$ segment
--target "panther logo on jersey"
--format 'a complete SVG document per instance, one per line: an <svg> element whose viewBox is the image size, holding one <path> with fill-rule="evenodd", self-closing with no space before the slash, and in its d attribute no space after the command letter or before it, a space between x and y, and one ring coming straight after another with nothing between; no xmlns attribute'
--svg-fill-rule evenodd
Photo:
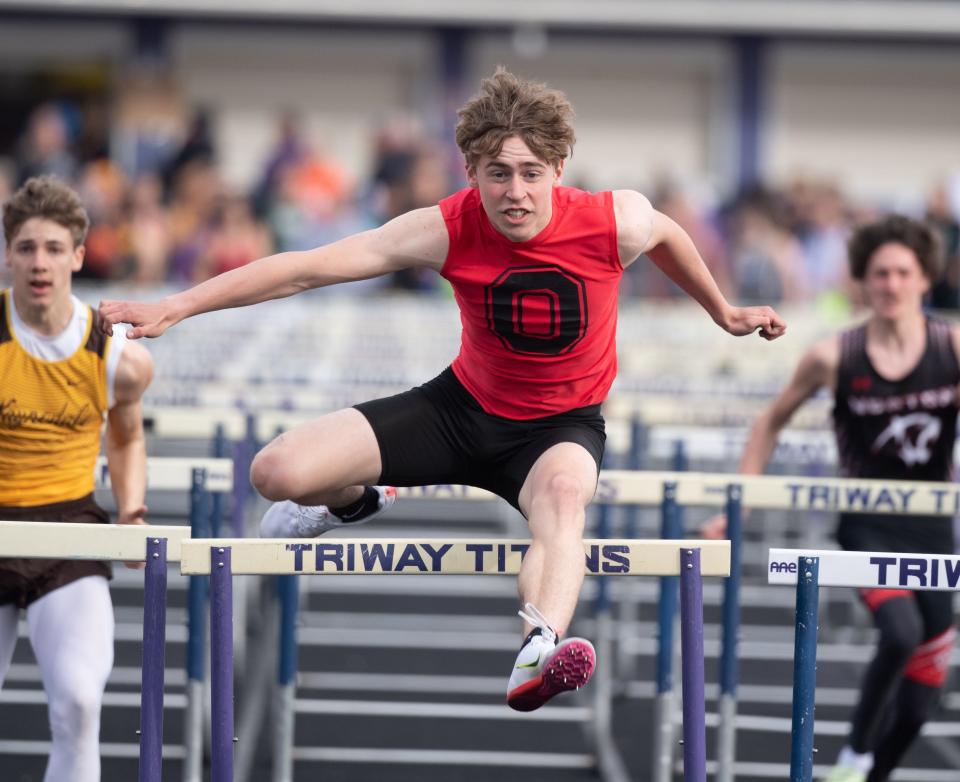
<svg viewBox="0 0 960 782"><path fill-rule="evenodd" d="M888 443L892 443L904 464L909 467L928 463L932 455L931 447L940 436L942 425L941 419L924 412L917 412L904 416L894 415L886 428L877 438L872 447L873 453L879 453Z"/></svg>

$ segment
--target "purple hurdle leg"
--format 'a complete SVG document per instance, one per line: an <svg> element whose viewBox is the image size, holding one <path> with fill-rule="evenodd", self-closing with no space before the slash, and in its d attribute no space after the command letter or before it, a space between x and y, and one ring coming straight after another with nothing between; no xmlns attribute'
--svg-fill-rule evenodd
<svg viewBox="0 0 960 782"><path fill-rule="evenodd" d="M164 679L167 570L166 538L149 538L146 547L147 554L144 585L144 606L140 730L140 755L138 775L139 782L160 782L162 762Z"/></svg>
<svg viewBox="0 0 960 782"><path fill-rule="evenodd" d="M681 550L681 573L680 577L681 605L682 689L683 730L684 782L706 782L704 664L702 581L700 563L700 550L692 548Z"/></svg>
<svg viewBox="0 0 960 782"><path fill-rule="evenodd" d="M234 723L232 595L231 552L229 547L213 547L211 551L211 590L210 613L211 665L211 776L212 782L233 782Z"/></svg>

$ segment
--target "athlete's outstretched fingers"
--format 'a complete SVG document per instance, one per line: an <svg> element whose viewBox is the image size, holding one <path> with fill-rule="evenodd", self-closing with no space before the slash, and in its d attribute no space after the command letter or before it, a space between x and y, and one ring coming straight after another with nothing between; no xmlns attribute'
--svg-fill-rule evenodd
<svg viewBox="0 0 960 782"><path fill-rule="evenodd" d="M113 316L117 302L110 300L102 300L99 305L98 310L99 317L98 320L98 326L102 333L108 336L112 336L114 323Z"/></svg>
<svg viewBox="0 0 960 782"><path fill-rule="evenodd" d="M102 300L98 309L101 330L106 334L112 336L113 332L113 326L119 323L132 323L132 316L129 310L130 302L113 300Z"/></svg>
<svg viewBox="0 0 960 782"><path fill-rule="evenodd" d="M167 306L162 302L135 302L106 300L100 303L99 312L104 333L112 334L112 326L118 323L129 323L132 327L126 333L127 339L137 339L143 337L156 337L161 335L168 327L176 322L175 318L171 317Z"/></svg>

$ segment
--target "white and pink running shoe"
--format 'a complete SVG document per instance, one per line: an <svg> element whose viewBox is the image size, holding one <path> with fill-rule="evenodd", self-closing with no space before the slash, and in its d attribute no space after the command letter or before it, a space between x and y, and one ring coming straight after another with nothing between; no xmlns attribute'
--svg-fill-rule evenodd
<svg viewBox="0 0 960 782"><path fill-rule="evenodd" d="M590 680L596 664L596 657L593 645L587 639L572 637L556 643L556 633L547 623L544 617L530 602L518 614L531 624L541 629L541 635L535 636L520 650L508 684L507 702L510 707L518 711L533 711L560 693L581 688Z"/></svg>

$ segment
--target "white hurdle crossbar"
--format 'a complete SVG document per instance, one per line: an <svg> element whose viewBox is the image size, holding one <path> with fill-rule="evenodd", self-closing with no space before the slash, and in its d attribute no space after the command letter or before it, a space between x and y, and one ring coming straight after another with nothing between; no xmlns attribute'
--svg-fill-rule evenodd
<svg viewBox="0 0 960 782"><path fill-rule="evenodd" d="M791 549L773 548L769 550L768 569L768 584L796 585L802 569L800 564L801 558L818 558L818 582L819 586L951 591L960 590L960 556L905 553L818 550L810 551Z"/></svg>
<svg viewBox="0 0 960 782"><path fill-rule="evenodd" d="M796 585L796 617L790 776L790 782L811 782L813 770L815 683L818 618L819 586L921 590L939 590L960 591L960 556L916 553L869 552L772 548L769 552L768 567L769 584Z"/></svg>
<svg viewBox="0 0 960 782"><path fill-rule="evenodd" d="M167 561L180 562L182 542L190 537L190 527L183 525L126 525L86 523L58 523L23 521L0 521L0 554L5 557L59 559L66 560L147 561L147 541L153 539L167 539Z"/></svg>
<svg viewBox="0 0 960 782"><path fill-rule="evenodd" d="M742 506L751 508L830 512L859 512L953 516L960 513L960 486L941 482L896 481L842 478L816 478L767 475L763 476L713 473L604 470L600 475L595 502L611 504L659 505L664 497L664 485L675 485L675 500L679 506L721 507L726 503L728 486L740 486ZM494 499L495 495L482 489L458 485L437 485L397 489L401 498L482 501Z"/></svg>
<svg viewBox="0 0 960 782"><path fill-rule="evenodd" d="M205 470L205 479L204 488L210 492L230 492L233 487L233 461L228 458L200 457L155 457L147 459L147 490L189 491L193 486L192 474L195 469ZM95 472L96 488L110 488L110 478L105 458L101 456L97 461Z"/></svg>
<svg viewBox="0 0 960 782"><path fill-rule="evenodd" d="M470 574L505 575L518 573L523 556L530 545L530 540L508 539L354 539L333 538L308 541L301 539L196 539L184 541L181 548L181 573L185 575L206 575L211 573L211 548L231 548L231 570L234 575L365 574ZM730 541L618 540L584 540L586 572L591 575L678 576L681 572L679 550L695 547L701 550L701 574L705 576L728 576L730 572Z"/></svg>

